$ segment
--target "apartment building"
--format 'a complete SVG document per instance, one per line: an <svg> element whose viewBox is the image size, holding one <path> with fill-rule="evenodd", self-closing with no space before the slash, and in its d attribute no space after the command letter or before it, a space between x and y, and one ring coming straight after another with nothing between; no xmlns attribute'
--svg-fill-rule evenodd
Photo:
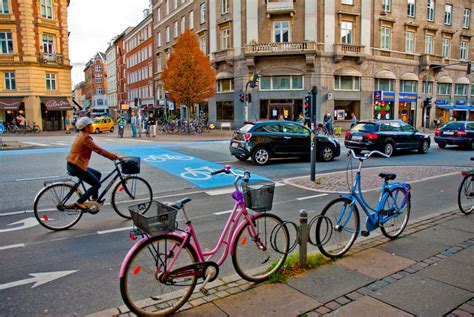
<svg viewBox="0 0 474 317"><path fill-rule="evenodd" d="M124 39L126 34L134 28L128 27L125 31L120 34L115 40L113 44L116 51L115 56L116 54L116 82L117 104L117 111L123 108L122 105L128 105L127 80L126 54L125 45Z"/></svg>
<svg viewBox="0 0 474 317"><path fill-rule="evenodd" d="M115 114L117 110L117 92L116 71L117 67L116 48L112 41L105 53L106 57L106 71L107 69L106 76L107 86L106 101L108 108L108 112L111 114Z"/></svg>
<svg viewBox="0 0 474 317"><path fill-rule="evenodd" d="M84 102L85 109L90 110L92 116L99 116L108 112L107 97L106 99L107 91L107 70L106 55L101 52L97 52L89 61L86 65L84 70L85 76L85 86L86 98Z"/></svg>
<svg viewBox="0 0 474 317"><path fill-rule="evenodd" d="M36 123L44 130L55 130L64 129L64 120L67 113L73 109L71 105L71 69L69 57L67 10L69 0L5 0L0 2L0 121L10 121L19 114L23 115L29 124Z"/></svg>
<svg viewBox="0 0 474 317"><path fill-rule="evenodd" d="M330 113L338 125L348 128L352 112L360 119L400 119L418 126L431 126L435 119L447 120L472 117L471 96L474 92L471 75L466 74L466 62L470 61L472 48L471 1L467 0L306 0L302 1L284 0L249 1L243 0L211 0L191 1L157 0L153 2L155 47L155 87L160 90L159 76L163 63L172 48L176 26L180 28L182 17L186 28L187 15L192 9L194 30L202 40L217 75L216 96L208 101L210 120L229 121L238 125L244 121L244 106L238 99L253 71L261 76L259 86L251 91L252 99L249 111L249 120L264 120L275 119L282 115L290 121L303 110L303 99L312 86L318 87L317 106L317 119L320 120L325 113ZM423 108L425 97L431 97L431 107Z"/></svg>
<svg viewBox="0 0 474 317"><path fill-rule="evenodd" d="M135 27L124 36L126 79L127 103L132 108L141 107L142 110L153 111L155 104L154 100L153 77L153 42L152 27L153 17L150 9L145 9L144 14L145 18Z"/></svg>

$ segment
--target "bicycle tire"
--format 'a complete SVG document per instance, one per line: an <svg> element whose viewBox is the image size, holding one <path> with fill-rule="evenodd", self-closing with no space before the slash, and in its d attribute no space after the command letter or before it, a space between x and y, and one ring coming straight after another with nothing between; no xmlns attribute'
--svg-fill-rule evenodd
<svg viewBox="0 0 474 317"><path fill-rule="evenodd" d="M471 213L473 208L473 205L472 200L474 196L474 185L473 183L474 179L474 175L469 175L464 177L458 189L458 205L461 212L467 215ZM463 198L466 198L467 202L465 205Z"/></svg>
<svg viewBox="0 0 474 317"><path fill-rule="evenodd" d="M138 201L148 203L148 206L143 210L142 214L146 213L151 205L153 197L152 189L149 183L144 179L140 177L136 176L127 176L116 185L113 190L112 194L111 203L113 208L118 215L122 217L127 219L131 219L131 217L128 210L128 206L136 204ZM129 197L131 193L134 197ZM140 182L141 186L137 186ZM122 205L119 209L119 204ZM129 184L131 181L131 187ZM137 190L137 187L141 187Z"/></svg>
<svg viewBox="0 0 474 317"><path fill-rule="evenodd" d="M158 266L157 262L165 266L174 259L175 254L174 250L182 243L183 239L174 236L164 235L158 235L151 238L136 249L130 257L126 265L124 273L120 278L120 289L122 298L127 307L133 312L139 316L167 316L173 313L183 306L192 294L197 283L198 275L185 276L176 280L172 279L169 284L164 283L159 281L163 268ZM198 262L198 258L194 249L188 242L183 248L179 254L173 266L173 270ZM164 254L159 253L163 250ZM166 254L171 253L169 257Z"/></svg>
<svg viewBox="0 0 474 317"><path fill-rule="evenodd" d="M353 203L350 199L340 197L329 202L324 208L321 213L321 215L316 224L316 243L321 253L327 257L332 258L337 258L343 256L351 247L357 238L359 232L360 222L358 209L354 202L352 206L352 212L349 213L348 218L342 214L341 216L342 208L349 206ZM344 228L345 230L352 233L347 242L342 243L344 236ZM351 217L354 220L353 227L348 227L348 225ZM341 226L340 224L342 219L347 225ZM332 208L340 203L344 204L340 207ZM323 224L330 224L331 228L326 228ZM334 216L330 213L334 210L335 211ZM335 243L331 238L335 237Z"/></svg>
<svg viewBox="0 0 474 317"><path fill-rule="evenodd" d="M83 213L79 210L62 210L57 209L57 205L73 190L74 186L66 183L55 183L57 184L52 184L42 189L34 200L34 214L40 225L50 230L59 231L68 229L75 225L80 219ZM77 201L81 195L80 191L77 189L68 200L64 204L71 204ZM51 202L46 202L48 194L53 196L51 197L56 199Z"/></svg>
<svg viewBox="0 0 474 317"><path fill-rule="evenodd" d="M396 187L390 191L386 201L384 205L384 210L395 208L398 214L392 218L387 222L380 226L381 231L384 236L390 239L395 239L403 232L407 225L409 219L411 208L411 196L404 187ZM398 229L393 230L389 231L390 227L397 227L397 218L399 222L402 215L403 217ZM401 196L399 192L402 192ZM392 214L387 216L393 216ZM406 201L404 201L406 196ZM403 204L403 206L399 206Z"/></svg>
<svg viewBox="0 0 474 317"><path fill-rule="evenodd" d="M233 265L236 271L243 279L253 282L261 282L267 280L271 275L279 270L283 265L287 257L290 244L288 230L281 219L276 215L268 213L263 213L252 219L254 225L258 231L259 239L264 245L258 245L250 234L250 222L245 225L236 233L232 248L232 259ZM280 244L272 235L277 227L282 228L282 230L276 230L276 232L281 233L282 240ZM272 226L268 224L270 220L274 222ZM257 258L261 253L261 259Z"/></svg>

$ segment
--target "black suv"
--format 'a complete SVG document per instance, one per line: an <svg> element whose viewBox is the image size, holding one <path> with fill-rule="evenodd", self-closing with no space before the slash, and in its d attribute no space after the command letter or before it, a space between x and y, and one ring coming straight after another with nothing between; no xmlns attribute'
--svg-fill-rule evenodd
<svg viewBox="0 0 474 317"><path fill-rule="evenodd" d="M430 136L419 132L412 126L402 121L396 120L385 120L383 121L360 121L349 131L345 135L345 146L357 152L364 150L378 150L388 155L392 155L396 150L416 150L420 153L426 154L430 146Z"/></svg>
<svg viewBox="0 0 474 317"><path fill-rule="evenodd" d="M264 121L266 122L248 123L234 132L230 145L230 150L231 154L241 161L246 161L250 156L254 164L259 165L266 165L272 157L306 157L310 156L310 144L311 136L310 129L299 123L288 121ZM340 146L337 139L318 134L316 137L317 159L323 161L330 161L340 155Z"/></svg>

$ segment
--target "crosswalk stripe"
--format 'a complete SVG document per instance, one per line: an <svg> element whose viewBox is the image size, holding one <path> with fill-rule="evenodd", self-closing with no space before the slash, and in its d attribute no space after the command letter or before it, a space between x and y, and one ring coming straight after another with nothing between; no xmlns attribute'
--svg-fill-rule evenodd
<svg viewBox="0 0 474 317"><path fill-rule="evenodd" d="M23 141L20 143L23 143L33 145L44 147L50 146L48 144L33 142L29 142Z"/></svg>

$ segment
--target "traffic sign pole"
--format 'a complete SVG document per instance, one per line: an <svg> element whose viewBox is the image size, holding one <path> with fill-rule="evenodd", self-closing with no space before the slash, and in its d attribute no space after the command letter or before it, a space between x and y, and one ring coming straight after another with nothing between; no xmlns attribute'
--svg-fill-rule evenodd
<svg viewBox="0 0 474 317"><path fill-rule="evenodd" d="M317 87L313 86L311 90L310 114L311 139L311 166L310 177L311 181L315 181L316 177L316 155L317 151L316 146L316 107Z"/></svg>

